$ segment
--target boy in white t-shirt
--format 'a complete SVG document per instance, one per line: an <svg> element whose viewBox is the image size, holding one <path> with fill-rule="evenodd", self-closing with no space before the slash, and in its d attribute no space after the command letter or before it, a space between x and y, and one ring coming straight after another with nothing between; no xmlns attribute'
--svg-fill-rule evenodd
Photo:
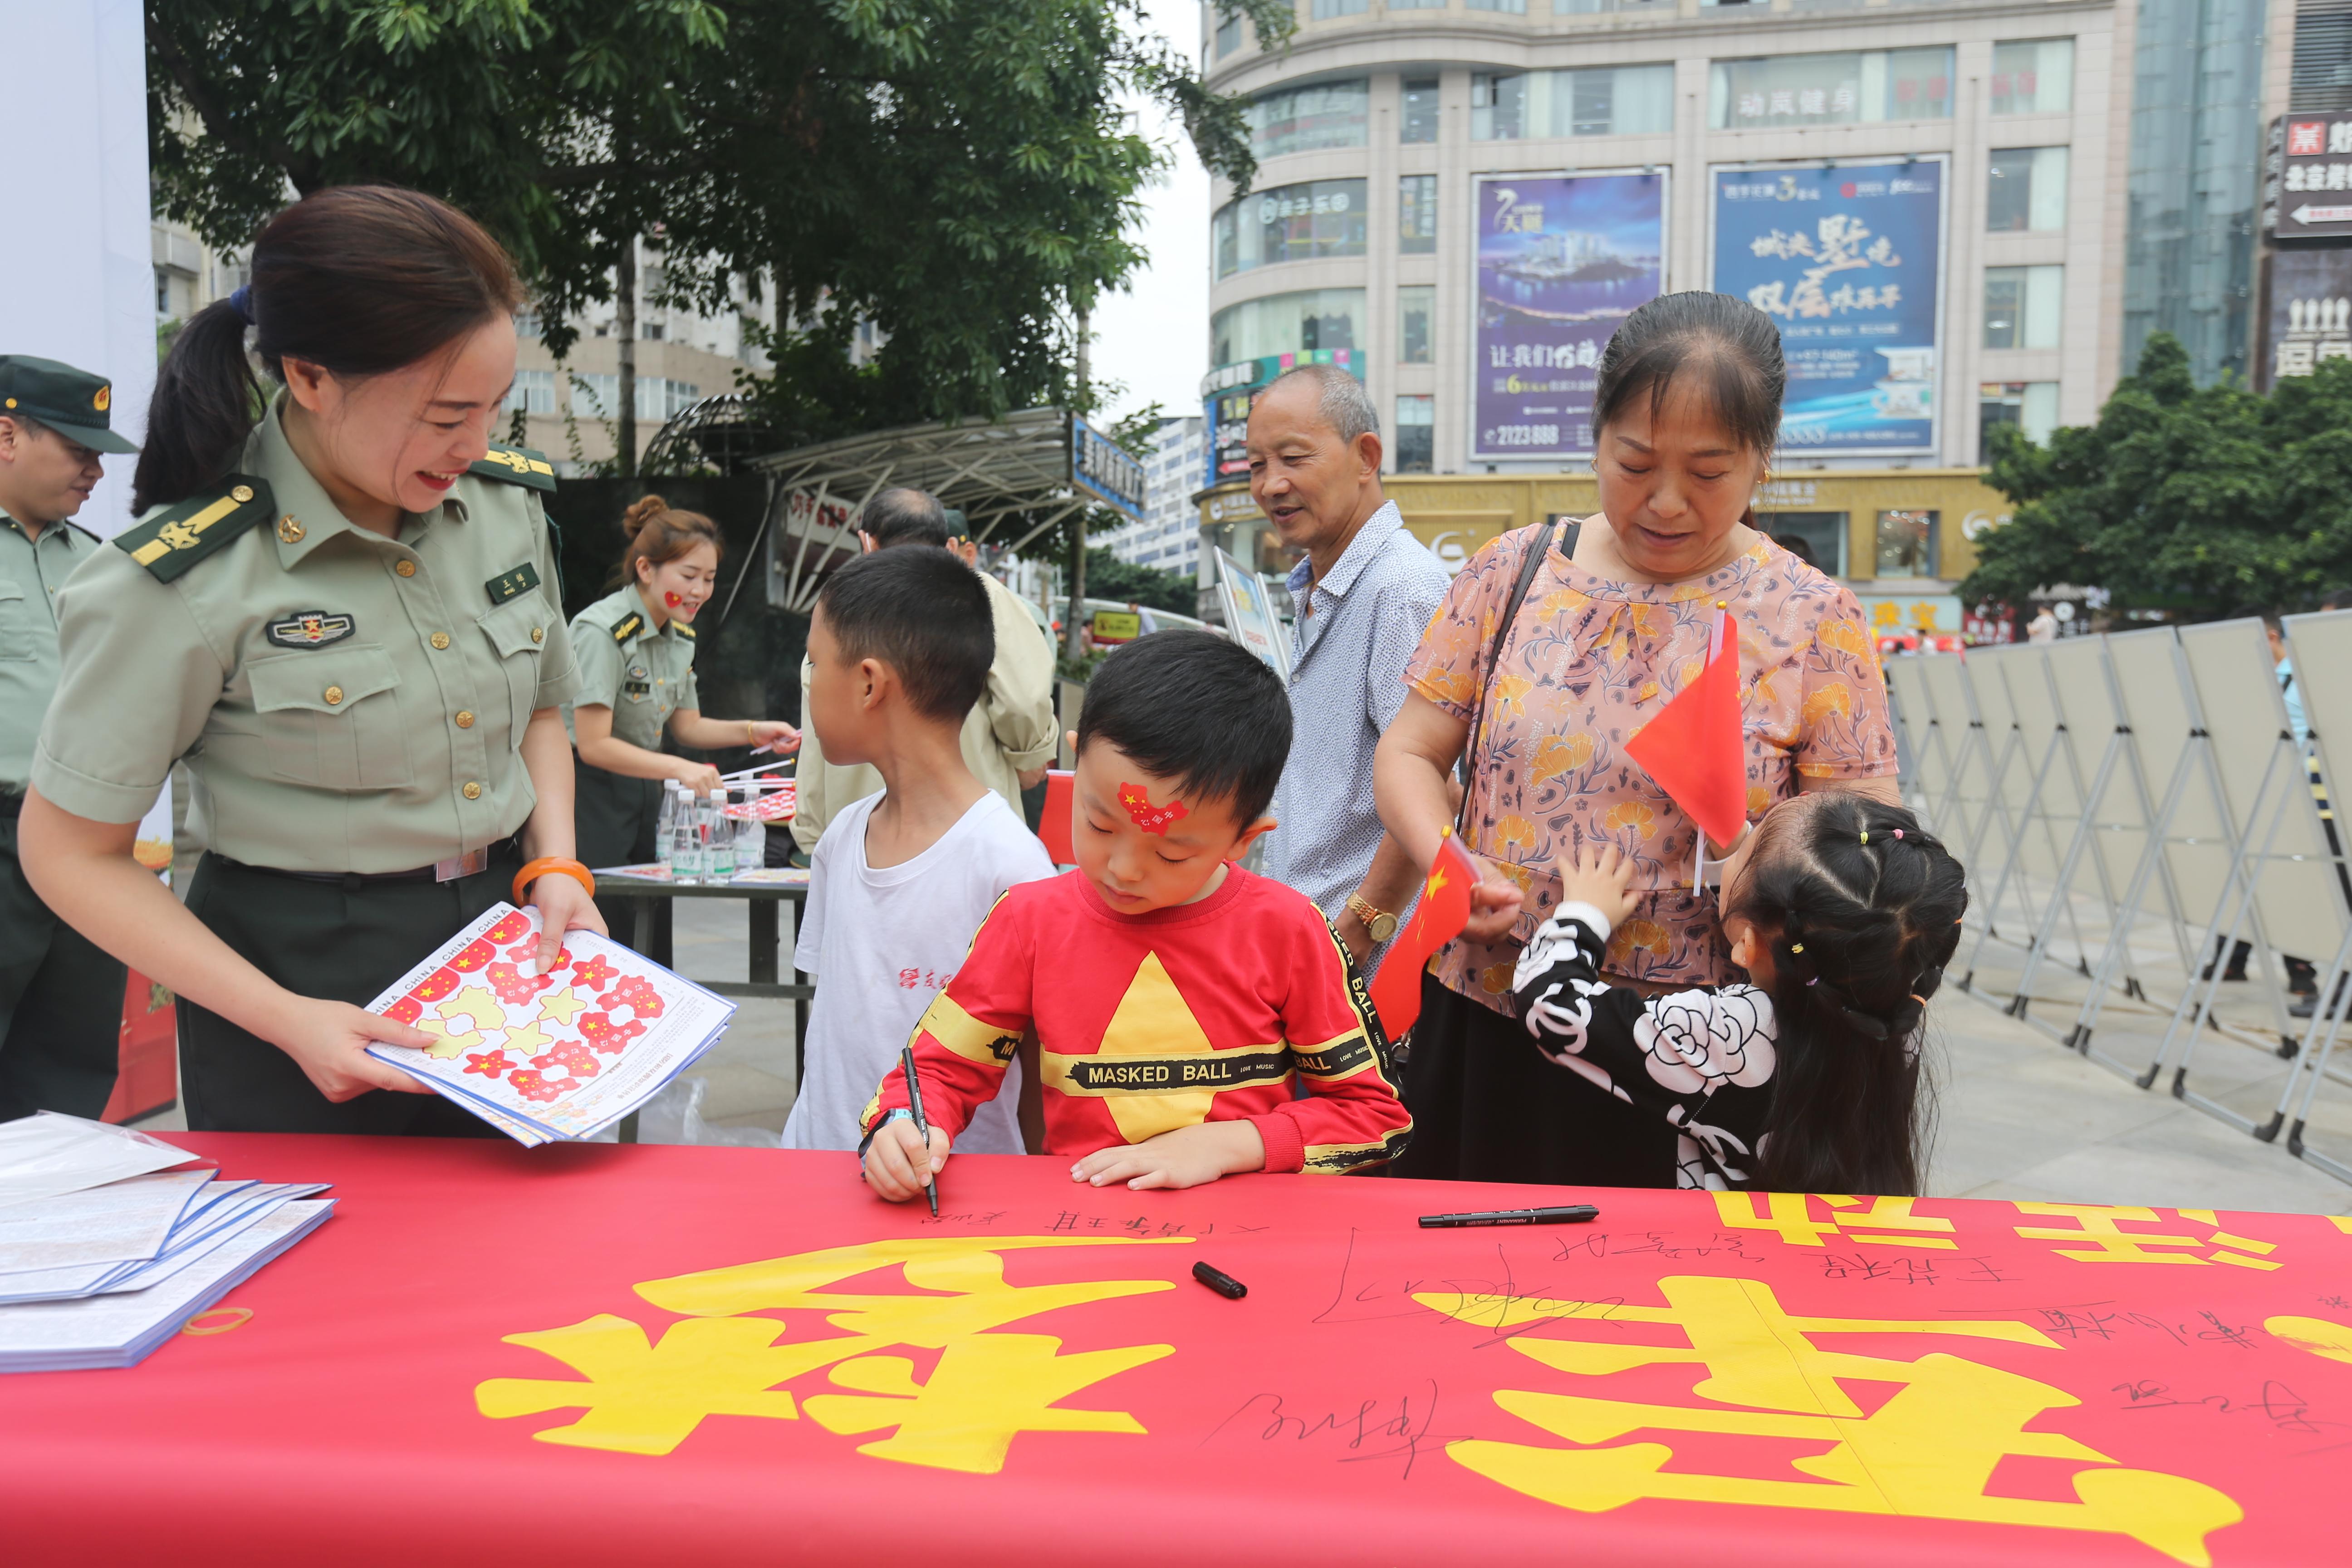
<svg viewBox="0 0 2352 1568"><path fill-rule="evenodd" d="M1011 886L1055 875L1039 839L964 763L959 736L965 717L982 695L994 654L992 606L973 571L948 551L911 548L875 552L839 568L820 594L808 638L811 671L804 723L814 730L829 762L870 763L884 776L885 791L845 808L828 825L813 855L810 893L800 925L794 963L815 977L803 1080L782 1139L784 1148L856 1151L863 1116L929 1004L947 985L992 907ZM1015 1091L999 1096L958 1141L958 1152L1024 1153Z"/></svg>

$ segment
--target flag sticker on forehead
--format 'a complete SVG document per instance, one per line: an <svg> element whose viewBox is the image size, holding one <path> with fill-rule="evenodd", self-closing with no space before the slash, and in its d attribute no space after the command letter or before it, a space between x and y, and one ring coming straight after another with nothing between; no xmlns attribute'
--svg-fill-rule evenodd
<svg viewBox="0 0 2352 1568"><path fill-rule="evenodd" d="M347 614L313 610L298 610L270 623L266 629L267 640L274 646L291 648L310 648L323 647L350 637L355 630L355 618Z"/></svg>
<svg viewBox="0 0 2352 1568"><path fill-rule="evenodd" d="M1189 815L1187 807L1180 801L1171 801L1164 805L1155 807L1150 803L1148 791L1144 786L1123 782L1118 788L1118 800L1138 827L1145 832L1164 836L1171 825Z"/></svg>

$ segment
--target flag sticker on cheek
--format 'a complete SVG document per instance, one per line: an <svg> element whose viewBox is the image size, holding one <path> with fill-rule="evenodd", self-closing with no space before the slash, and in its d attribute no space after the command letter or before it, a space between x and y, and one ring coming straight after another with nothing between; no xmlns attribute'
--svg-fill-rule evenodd
<svg viewBox="0 0 2352 1568"><path fill-rule="evenodd" d="M1118 787L1118 800L1137 826L1145 832L1164 836L1171 824L1188 815L1188 810L1181 801L1171 801L1164 805L1154 807L1150 801L1148 792L1143 786L1123 783Z"/></svg>

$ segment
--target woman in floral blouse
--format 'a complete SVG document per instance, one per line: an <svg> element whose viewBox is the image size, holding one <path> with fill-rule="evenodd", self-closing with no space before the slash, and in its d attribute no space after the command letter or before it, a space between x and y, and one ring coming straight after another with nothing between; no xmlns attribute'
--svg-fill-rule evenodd
<svg viewBox="0 0 2352 1568"><path fill-rule="evenodd" d="M1612 936L1604 962L1611 982L1654 989L1723 983L1730 969L1713 898L1690 892L1696 827L1625 753L1623 744L1699 671L1720 603L1738 625L1749 820L1800 790L1853 789L1897 805L1895 751L1883 679L1861 609L1851 593L1756 530L1751 502L1777 439L1785 373L1778 332L1762 312L1727 295L1696 292L1663 296L1633 312L1613 337L1599 365L1593 419L1601 511L1566 532L1536 526L1504 534L1465 564L1405 673L1412 693L1379 746L1374 782L1383 822L1424 868L1454 816L1445 781L1478 726L1465 814L1465 844L1484 866L1469 928L1432 963L1403 1080L1417 1134L1396 1175L1549 1183L1619 1182L1658 1145L1639 1115L1560 1083L1510 1018L1512 975L1519 950L1559 900L1554 859L1588 843L1614 843L1637 862L1638 909ZM1531 549L1552 538L1496 656L1498 626ZM1675 1184L1668 1160L1650 1184Z"/></svg>

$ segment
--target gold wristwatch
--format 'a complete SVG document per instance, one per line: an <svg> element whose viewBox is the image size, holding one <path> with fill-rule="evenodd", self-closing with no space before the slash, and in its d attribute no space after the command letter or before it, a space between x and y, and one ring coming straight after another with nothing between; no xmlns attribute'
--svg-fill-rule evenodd
<svg viewBox="0 0 2352 1568"><path fill-rule="evenodd" d="M1385 942L1393 936L1397 929L1399 917L1395 914L1377 910L1358 893L1350 893L1346 900L1345 908L1363 922L1371 940L1375 944Z"/></svg>

